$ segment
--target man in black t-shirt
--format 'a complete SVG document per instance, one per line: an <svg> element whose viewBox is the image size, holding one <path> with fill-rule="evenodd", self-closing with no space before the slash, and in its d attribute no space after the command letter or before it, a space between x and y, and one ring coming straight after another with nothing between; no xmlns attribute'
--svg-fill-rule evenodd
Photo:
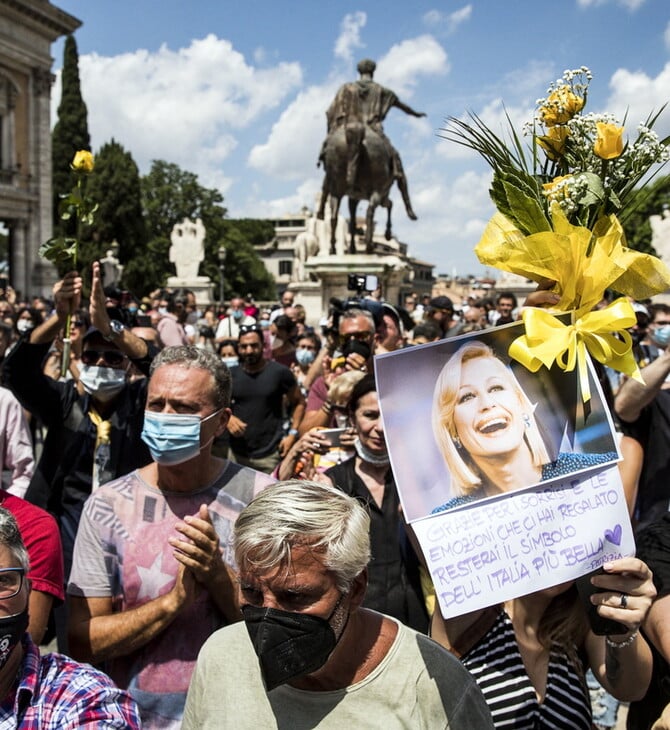
<svg viewBox="0 0 670 730"><path fill-rule="evenodd" d="M239 348L239 366L232 368L232 414L228 426L231 437L231 449L235 459L239 463L270 474L295 441L305 408L305 400L291 371L286 367L263 357L263 331L258 324L240 326ZM290 429L286 435L283 431L284 396L291 415Z"/></svg>

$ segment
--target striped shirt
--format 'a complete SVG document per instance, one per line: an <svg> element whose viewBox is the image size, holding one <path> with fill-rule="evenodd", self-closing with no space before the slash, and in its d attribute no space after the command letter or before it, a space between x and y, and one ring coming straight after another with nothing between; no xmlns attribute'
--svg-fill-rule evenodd
<svg viewBox="0 0 670 730"><path fill-rule="evenodd" d="M523 730L589 730L591 726L591 709L588 693L582 672L576 668L559 647L554 647L550 654L545 695L543 702L538 702L536 692L527 674L519 649L511 620L505 611L501 611L496 621L487 634L468 652L462 657L462 661L475 678L484 695L492 715L496 729Z"/></svg>

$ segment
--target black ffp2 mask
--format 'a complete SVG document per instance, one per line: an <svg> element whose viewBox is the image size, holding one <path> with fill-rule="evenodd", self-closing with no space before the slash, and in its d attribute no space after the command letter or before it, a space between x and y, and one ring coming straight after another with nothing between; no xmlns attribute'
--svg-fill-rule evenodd
<svg viewBox="0 0 670 730"><path fill-rule="evenodd" d="M329 622L340 604L341 599L337 603L328 619L313 615L247 605L242 607L243 617L254 649L259 659L262 676L267 692L297 677L312 673L324 665L339 640Z"/></svg>

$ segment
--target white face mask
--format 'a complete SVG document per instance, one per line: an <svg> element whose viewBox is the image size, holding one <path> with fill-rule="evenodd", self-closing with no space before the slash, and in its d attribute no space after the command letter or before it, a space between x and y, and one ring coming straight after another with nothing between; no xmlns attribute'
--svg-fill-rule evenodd
<svg viewBox="0 0 670 730"><path fill-rule="evenodd" d="M19 333L23 334L33 328L33 324L31 320L27 319L19 319L16 323L16 327Z"/></svg>
<svg viewBox="0 0 670 730"><path fill-rule="evenodd" d="M95 397L99 402L106 402L110 400L122 390L126 383L126 371L122 369L94 366L96 365L85 365L80 369L79 379L84 388L85 392Z"/></svg>

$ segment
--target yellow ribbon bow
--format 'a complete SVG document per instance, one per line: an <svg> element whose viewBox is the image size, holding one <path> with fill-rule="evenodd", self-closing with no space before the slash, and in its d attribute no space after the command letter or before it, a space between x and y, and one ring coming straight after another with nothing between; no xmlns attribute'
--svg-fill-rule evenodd
<svg viewBox="0 0 670 730"><path fill-rule="evenodd" d="M567 326L554 315L542 309L529 307L522 314L526 332L511 343L508 354L535 373L542 365L549 368L555 363L564 371L572 371L577 365L583 401L588 402L591 396L588 375L586 350L601 363L626 374L643 383L639 369L632 352L632 339L626 328L634 326L636 322L635 313L629 301L621 297L604 309L589 312Z"/></svg>
<svg viewBox="0 0 670 730"><path fill-rule="evenodd" d="M91 420L96 427L97 433L95 448L97 449L101 444L109 444L111 436L111 427L112 429L111 421L102 419L102 418L95 408L91 406L88 414Z"/></svg>

